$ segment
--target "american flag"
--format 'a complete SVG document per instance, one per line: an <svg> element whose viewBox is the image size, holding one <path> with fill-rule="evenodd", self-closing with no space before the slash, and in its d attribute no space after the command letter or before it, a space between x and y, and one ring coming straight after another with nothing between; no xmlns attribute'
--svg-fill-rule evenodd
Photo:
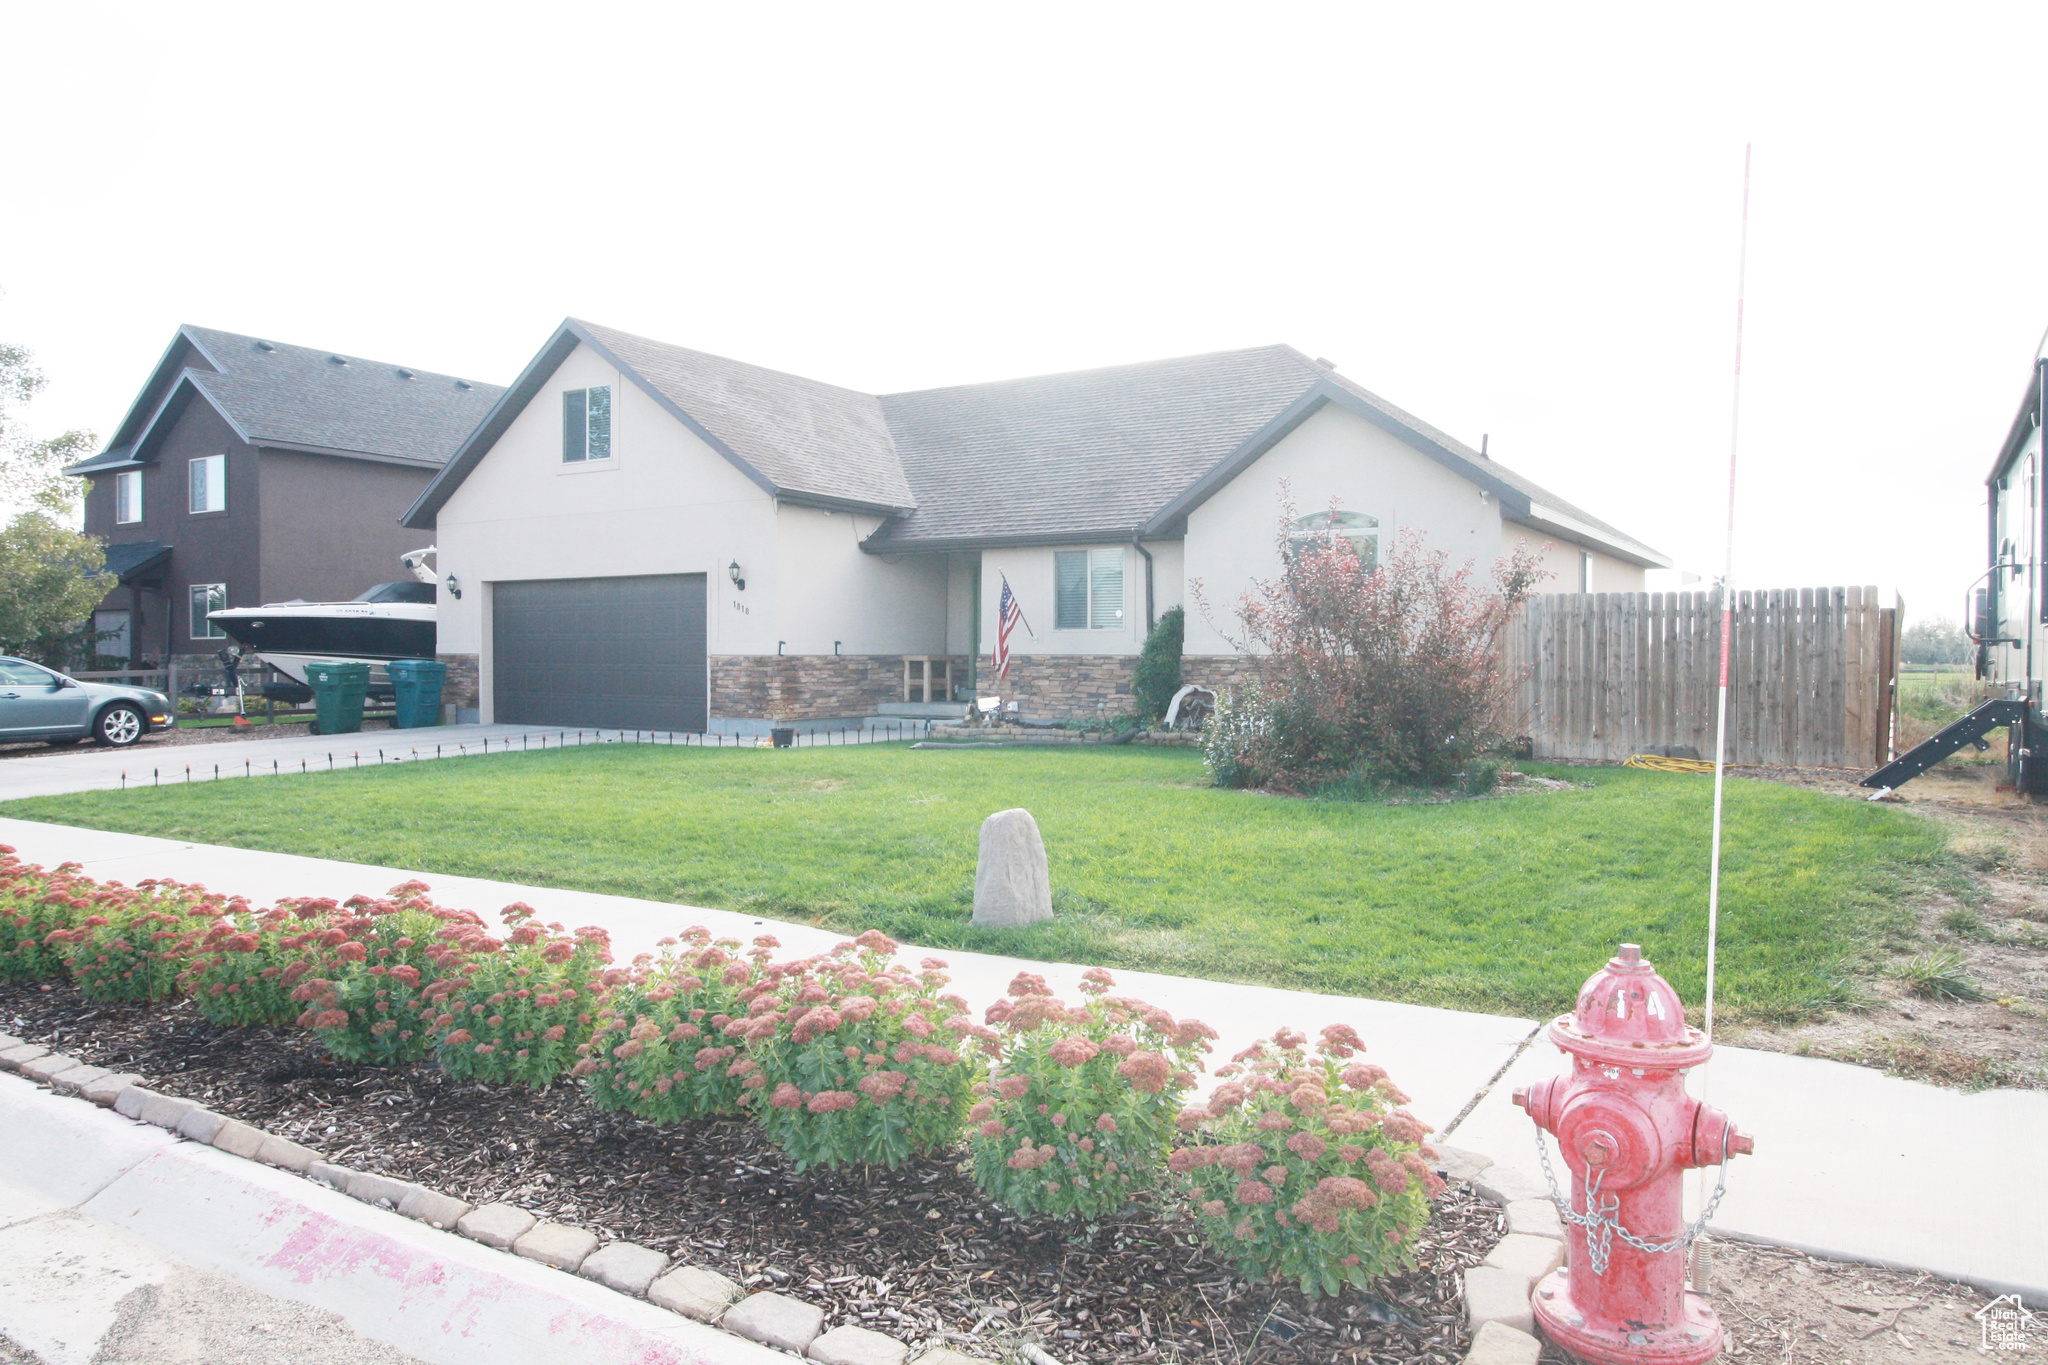
<svg viewBox="0 0 2048 1365"><path fill-rule="evenodd" d="M1010 659L1009 640L1011 631L1022 618L1021 608L1017 601L1005 576L1003 576L999 604L997 638L991 662L997 678L1006 678Z"/></svg>

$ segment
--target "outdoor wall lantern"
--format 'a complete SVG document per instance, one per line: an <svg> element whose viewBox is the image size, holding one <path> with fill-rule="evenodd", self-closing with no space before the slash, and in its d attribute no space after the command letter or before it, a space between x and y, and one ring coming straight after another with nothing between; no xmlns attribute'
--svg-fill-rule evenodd
<svg viewBox="0 0 2048 1365"><path fill-rule="evenodd" d="M736 590L745 591L746 583L741 567L735 559L729 565L728 571L729 577Z"/></svg>
<svg viewBox="0 0 2048 1365"><path fill-rule="evenodd" d="M455 574L451 573L446 576L444 583L448 591L453 598L460 599L463 594Z"/></svg>

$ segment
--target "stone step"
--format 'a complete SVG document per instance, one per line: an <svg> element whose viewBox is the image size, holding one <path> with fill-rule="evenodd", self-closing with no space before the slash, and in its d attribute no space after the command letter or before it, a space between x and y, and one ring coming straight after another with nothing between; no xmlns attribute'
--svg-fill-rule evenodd
<svg viewBox="0 0 2048 1365"><path fill-rule="evenodd" d="M909 718L944 720L956 720L966 716L968 704L964 702L936 702L926 703L904 702L885 702L877 705L876 710L879 718L886 720L898 720Z"/></svg>

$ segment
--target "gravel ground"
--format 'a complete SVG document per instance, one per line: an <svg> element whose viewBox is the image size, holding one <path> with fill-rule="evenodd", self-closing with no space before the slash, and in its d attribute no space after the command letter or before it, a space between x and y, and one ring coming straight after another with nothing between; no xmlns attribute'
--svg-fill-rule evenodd
<svg viewBox="0 0 2048 1365"><path fill-rule="evenodd" d="M242 729L234 726L182 727L143 736L128 752L199 745L246 743L274 739L304 737L308 732L305 722L254 725ZM85 741L54 745L39 741L0 744L0 760L41 757L64 753L89 751ZM392 722L381 719L365 719L362 726L364 732L389 730Z"/></svg>
<svg viewBox="0 0 2048 1365"><path fill-rule="evenodd" d="M1203 1249L1191 1223L1143 1206L1119 1221L1084 1230L1010 1220L987 1204L952 1159L913 1163L898 1170L800 1175L742 1119L663 1127L596 1110L568 1085L541 1092L451 1082L431 1065L387 1070L333 1064L309 1037L292 1030L213 1030L183 1002L152 1008L90 1006L69 985L0 987L0 1028L142 1076L153 1086L306 1143L340 1164L420 1182L478 1204L500 1200L707 1265L754 1287L779 1288L827 1308L829 1325L862 1324L912 1341L990 1355L1018 1340L1037 1341L1064 1362L1373 1363L1380 1365L1453 1365L1466 1348L1458 1273L1479 1261L1501 1234L1500 1212L1460 1185L1446 1191L1418 1244L1422 1269L1383 1281L1376 1295L1312 1301L1293 1291L1246 1284Z"/></svg>

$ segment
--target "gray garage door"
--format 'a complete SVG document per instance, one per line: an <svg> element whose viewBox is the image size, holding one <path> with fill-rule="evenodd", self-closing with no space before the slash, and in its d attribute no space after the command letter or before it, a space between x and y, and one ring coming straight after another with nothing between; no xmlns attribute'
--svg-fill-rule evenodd
<svg viewBox="0 0 2048 1365"><path fill-rule="evenodd" d="M706 577L696 574L632 577L503 582L494 586L493 665L496 720L506 723L702 732L707 722Z"/></svg>

